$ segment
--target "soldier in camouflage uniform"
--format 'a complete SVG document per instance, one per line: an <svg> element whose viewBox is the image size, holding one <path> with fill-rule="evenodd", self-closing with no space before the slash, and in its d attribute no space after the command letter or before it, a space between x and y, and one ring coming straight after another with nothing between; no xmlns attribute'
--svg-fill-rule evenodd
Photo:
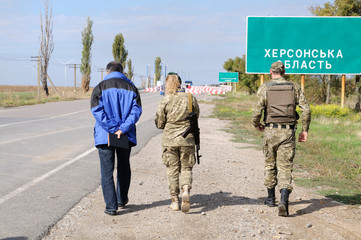
<svg viewBox="0 0 361 240"><path fill-rule="evenodd" d="M163 142L162 140L163 152L162 157L163 163L167 168L169 188L172 201L170 208L175 211L179 210L179 203L180 185L183 190L181 208L182 212L188 212L190 208L189 193L192 186L192 169L195 163L195 143L193 134L189 134L185 139L181 136L190 125L190 121L185 119L189 114L189 99L190 97L193 110L199 117L199 107L195 97L186 93L180 88L181 84L181 79L176 73L169 73L166 79L166 92L165 96L160 102L156 114L155 124L157 128L164 129L163 134Z"/></svg>
<svg viewBox="0 0 361 240"><path fill-rule="evenodd" d="M284 79L285 69L284 64L279 61L272 64L270 69L271 77L271 81L260 86L257 94L259 99L254 105L252 119L254 127L259 131L264 132L265 175L265 185L268 190L268 196L264 204L271 206L275 206L275 187L278 183L281 194L281 199L278 206L279 216L288 216L288 198L293 189L292 184L293 161L295 154L295 134L297 122L299 117L296 111L296 105L298 105L302 112L302 131L299 136L298 142L304 142L307 140L309 127L311 119L310 109L299 84L289 82ZM264 125L260 123L262 111L264 115Z"/></svg>

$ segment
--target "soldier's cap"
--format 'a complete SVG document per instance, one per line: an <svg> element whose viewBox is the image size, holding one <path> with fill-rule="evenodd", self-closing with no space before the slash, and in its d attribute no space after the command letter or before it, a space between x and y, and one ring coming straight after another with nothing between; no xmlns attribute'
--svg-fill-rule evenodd
<svg viewBox="0 0 361 240"><path fill-rule="evenodd" d="M277 61L273 63L272 62L271 69L269 70L273 71L277 71L277 70L281 72L284 72L285 71L285 67L283 63L281 61Z"/></svg>
<svg viewBox="0 0 361 240"><path fill-rule="evenodd" d="M177 73L173 72L170 72L166 75L168 76L169 75L174 75L178 76L178 78L181 84L182 81L181 78Z"/></svg>

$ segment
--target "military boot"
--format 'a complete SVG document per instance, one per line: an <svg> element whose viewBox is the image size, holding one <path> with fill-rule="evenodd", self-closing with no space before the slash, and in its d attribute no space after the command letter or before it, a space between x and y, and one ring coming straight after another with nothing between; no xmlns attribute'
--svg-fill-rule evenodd
<svg viewBox="0 0 361 240"><path fill-rule="evenodd" d="M188 185L184 185L182 189L183 189L182 199L181 208L182 212L186 213L187 212L188 212L190 208L189 191L189 187Z"/></svg>
<svg viewBox="0 0 361 240"><path fill-rule="evenodd" d="M268 192L268 196L264 203L268 206L271 207L275 206L275 188L270 188L272 189L267 188Z"/></svg>
<svg viewBox="0 0 361 240"><path fill-rule="evenodd" d="M283 216L285 217L289 215L288 204L289 206L289 195L290 193L288 189L284 188L280 190L281 194L281 199L279 205L278 203L278 207L279 213L278 214L279 216Z"/></svg>
<svg viewBox="0 0 361 240"><path fill-rule="evenodd" d="M171 198L172 202L170 206L170 208L174 211L179 211L179 200L178 196L172 196Z"/></svg>

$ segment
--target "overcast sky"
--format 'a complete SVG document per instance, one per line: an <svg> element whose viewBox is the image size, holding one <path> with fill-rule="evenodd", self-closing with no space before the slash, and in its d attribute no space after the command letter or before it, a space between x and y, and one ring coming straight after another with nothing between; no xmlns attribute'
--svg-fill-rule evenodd
<svg viewBox="0 0 361 240"><path fill-rule="evenodd" d="M125 39L125 46L129 53L128 58L132 59L134 68L136 85L140 87L140 76L144 79L147 73L147 66L150 65L150 73L154 76L154 59L160 56L169 71L179 72L185 80L191 79L196 85L218 83L218 72L223 71L223 64L228 58L241 57L246 51L246 16L310 16L309 6L322 6L327 1L323 0L216 0L184 0L180 1L162 0L104 0L100 1L90 0L50 0L53 14L53 29L55 48L50 60L49 75L56 86L73 86L74 78L74 73L73 69L68 68L65 76L65 66L60 62L80 63L82 50L81 37L88 15L93 21L94 42L92 49L92 65L91 86L95 86L101 79L101 73L96 69L104 68L109 61L113 60L112 51L112 44L116 34L122 33ZM0 85L36 85L37 81L36 63L30 61L31 57L39 54L40 14L44 7L44 0L0 0ZM78 68L77 73L77 81L80 86L80 73ZM274 34L283 34L280 28L280 32Z"/></svg>

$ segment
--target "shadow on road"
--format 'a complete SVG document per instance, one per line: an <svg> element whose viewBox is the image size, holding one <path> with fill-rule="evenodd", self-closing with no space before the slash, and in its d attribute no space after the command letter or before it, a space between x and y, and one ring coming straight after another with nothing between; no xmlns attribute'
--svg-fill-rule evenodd
<svg viewBox="0 0 361 240"><path fill-rule="evenodd" d="M262 204L264 200L257 199L253 199L241 196L232 196L230 192L219 192L206 195L208 194L198 194L190 196L191 205L191 209L194 209L188 214L199 214L203 212L210 211L218 208L219 207L235 205L257 205ZM117 215L123 215L161 206L168 206L171 202L170 198L165 200L158 201L148 204L134 205L130 204L123 208L118 211ZM199 210L195 211L193 210L200 208Z"/></svg>
<svg viewBox="0 0 361 240"><path fill-rule="evenodd" d="M0 240L28 240L28 238L26 237L12 237L8 238L1 238Z"/></svg>
<svg viewBox="0 0 361 240"><path fill-rule="evenodd" d="M263 200L258 199L254 199L242 196L236 196L230 195L233 193L227 192L215 192L217 193L205 194L201 194L191 195L190 199L192 204L192 209L200 209L197 211L193 211L188 214L197 214L214 210L220 207L226 206L241 205L257 205L262 204Z"/></svg>
<svg viewBox="0 0 361 240"><path fill-rule="evenodd" d="M290 215L290 217L295 216L305 215L308 214L319 211L321 209L325 208L329 208L339 206L342 204L328 198L320 198L318 199L303 200L294 202L290 202L290 206L295 205L303 204L307 204L308 206L302 209L297 210L295 214L294 215Z"/></svg>
<svg viewBox="0 0 361 240"><path fill-rule="evenodd" d="M265 199L264 197L256 199L249 198L244 196L234 196L229 192L215 192L217 193L205 194L201 194L191 195L190 200L192 205L191 206L192 211L188 214L197 214L214 210L220 207L228 206L241 205L263 205ZM318 198L320 199L315 199L296 201L290 201L290 207L298 205L308 205L304 208L296 210L295 214L292 214L288 217L294 217L308 214L319 211L320 209L333 207L340 206L341 204L329 198ZM165 200L158 201L148 204L134 205L130 204L123 208L118 211L117 215L123 215L161 206L166 206L170 204L170 198Z"/></svg>
<svg viewBox="0 0 361 240"><path fill-rule="evenodd" d="M168 200L163 200L154 202L149 204L133 205L134 204L125 205L127 206L122 209L118 209L120 210L117 212L117 215L124 215L126 214L140 211L161 206L169 205L170 203L170 199L166 199Z"/></svg>

